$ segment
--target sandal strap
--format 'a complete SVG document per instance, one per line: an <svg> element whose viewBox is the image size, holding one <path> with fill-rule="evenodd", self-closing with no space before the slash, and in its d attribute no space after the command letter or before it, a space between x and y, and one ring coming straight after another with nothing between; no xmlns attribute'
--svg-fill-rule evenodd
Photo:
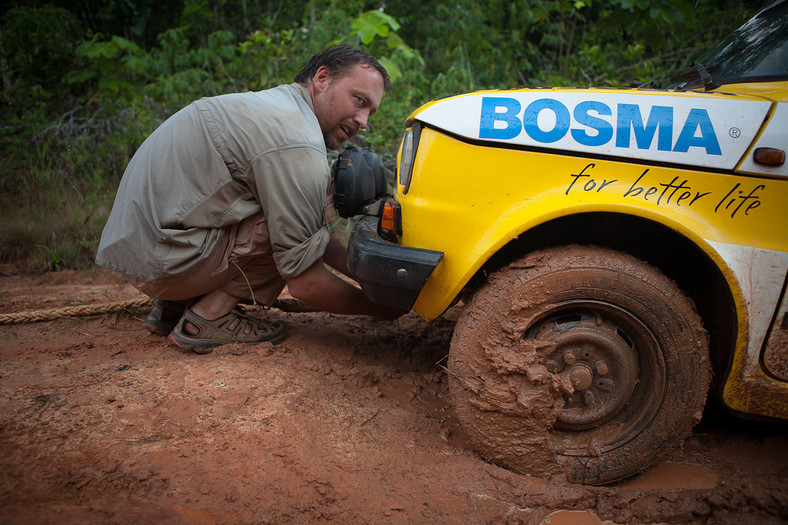
<svg viewBox="0 0 788 525"><path fill-rule="evenodd" d="M246 343L253 343L274 340L281 340L286 334L286 326L279 321L269 322L250 316L240 307L236 307L228 313L214 320L205 319L197 314L190 308L186 309L183 316L174 332L179 343L210 344L214 346L231 342ZM196 333L190 333L184 329L187 321L196 328Z"/></svg>

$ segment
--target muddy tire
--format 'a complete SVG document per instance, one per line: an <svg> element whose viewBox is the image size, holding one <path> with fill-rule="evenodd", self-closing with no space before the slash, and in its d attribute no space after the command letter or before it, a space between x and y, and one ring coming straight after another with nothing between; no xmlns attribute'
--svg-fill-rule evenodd
<svg viewBox="0 0 788 525"><path fill-rule="evenodd" d="M587 484L604 484L628 478L656 463L664 453L681 442L701 418L710 379L707 335L692 303L673 282L656 269L626 254L596 247L569 246L543 250L528 255L493 274L468 304L457 324L450 349L449 376L457 417L480 453L488 460L517 472Z"/></svg>

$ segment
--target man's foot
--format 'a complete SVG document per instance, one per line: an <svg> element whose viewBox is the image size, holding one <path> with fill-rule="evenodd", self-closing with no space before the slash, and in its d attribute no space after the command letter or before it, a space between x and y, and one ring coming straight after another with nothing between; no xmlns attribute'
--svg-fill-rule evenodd
<svg viewBox="0 0 788 525"><path fill-rule="evenodd" d="M175 302L159 299L155 299L149 315L143 323L145 327L153 334L165 336L169 335L178 323L184 313L186 306Z"/></svg>
<svg viewBox="0 0 788 525"><path fill-rule="evenodd" d="M170 339L183 349L194 351L201 354L210 353L214 347L233 342L240 343L251 343L266 342L279 343L287 337L287 328L282 322L266 322L246 314L242 308L237 307L225 315L213 320L207 320L194 313L190 308L185 310L183 316L169 335Z"/></svg>

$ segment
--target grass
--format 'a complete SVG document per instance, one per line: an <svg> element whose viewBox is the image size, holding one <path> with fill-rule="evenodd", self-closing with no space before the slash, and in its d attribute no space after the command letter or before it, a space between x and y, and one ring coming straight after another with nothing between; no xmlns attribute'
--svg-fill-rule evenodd
<svg viewBox="0 0 788 525"><path fill-rule="evenodd" d="M56 119L49 120L34 111L16 120L12 125L0 126L0 149L6 153L0 157L0 264L18 271L29 272L93 268L96 248L113 202L115 188L133 150L157 123L155 110L136 111L123 109L113 113L92 107L79 110L73 109Z"/></svg>
<svg viewBox="0 0 788 525"><path fill-rule="evenodd" d="M94 267L95 250L112 203L113 194L90 194L88 197L63 183L40 186L39 192L26 192L15 195L4 193L0 198L0 261L24 272L52 271L66 269L86 269Z"/></svg>

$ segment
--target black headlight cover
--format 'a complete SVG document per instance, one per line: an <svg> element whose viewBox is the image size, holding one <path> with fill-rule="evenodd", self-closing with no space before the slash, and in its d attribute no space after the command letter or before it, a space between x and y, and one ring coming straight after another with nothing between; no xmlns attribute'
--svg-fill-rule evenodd
<svg viewBox="0 0 788 525"><path fill-rule="evenodd" d="M333 174L335 183L334 188L334 205L339 215L345 219L363 213L363 206L369 204L382 197L386 194L386 178L385 169L377 154L368 148L360 149L354 146L348 146L339 156L334 166Z"/></svg>

